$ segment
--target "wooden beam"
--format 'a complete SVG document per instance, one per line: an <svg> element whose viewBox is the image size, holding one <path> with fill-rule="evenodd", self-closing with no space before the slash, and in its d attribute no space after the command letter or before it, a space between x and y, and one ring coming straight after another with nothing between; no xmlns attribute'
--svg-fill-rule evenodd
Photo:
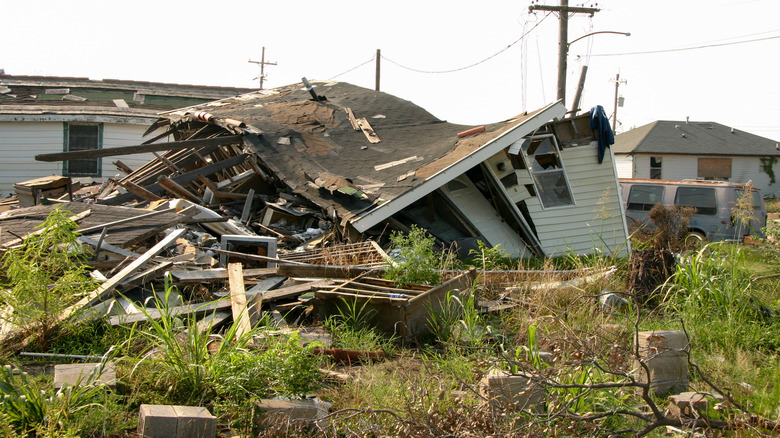
<svg viewBox="0 0 780 438"><path fill-rule="evenodd" d="M61 314L56 317L56 322L61 322L68 318L77 311L82 308L96 303L102 300L124 280L149 260L155 256L186 232L184 228L175 230L142 255L127 266L80 300L76 303L65 309Z"/></svg>
<svg viewBox="0 0 780 438"><path fill-rule="evenodd" d="M88 159L113 156L136 154L163 151L171 151L184 149L226 145L237 143L242 143L241 135L234 135L230 136L226 136L202 139L185 140L165 143L156 143L100 149L41 154L35 156L35 161L54 162L81 159Z"/></svg>
<svg viewBox="0 0 780 438"><path fill-rule="evenodd" d="M164 175L160 175L157 181L165 190L177 197L181 197L194 203L199 205L202 204L201 199L196 196L188 190L174 181Z"/></svg>
<svg viewBox="0 0 780 438"><path fill-rule="evenodd" d="M230 263L227 267L229 279L231 306L234 324L238 325L236 332L236 337L241 338L251 331L251 323L247 305L247 300L242 271L242 265L239 263Z"/></svg>
<svg viewBox="0 0 780 438"><path fill-rule="evenodd" d="M124 181L120 181L119 185L126 189L128 192L132 193L142 199L149 202L153 202L161 200L162 198L147 190L133 182L129 180Z"/></svg>
<svg viewBox="0 0 780 438"><path fill-rule="evenodd" d="M366 118L357 119L357 123L360 128L363 132L368 140L372 143L378 143L382 141L371 126Z"/></svg>

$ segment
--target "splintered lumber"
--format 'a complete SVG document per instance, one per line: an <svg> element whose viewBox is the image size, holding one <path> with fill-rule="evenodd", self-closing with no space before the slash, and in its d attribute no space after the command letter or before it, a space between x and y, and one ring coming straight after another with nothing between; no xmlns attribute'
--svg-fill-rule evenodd
<svg viewBox="0 0 780 438"><path fill-rule="evenodd" d="M258 294L263 294L262 302L273 302L279 300L296 297L301 294L322 286L331 284L331 280L320 280L268 291L260 290L253 290L246 292L246 296L250 298ZM205 303L189 304L171 308L167 311L170 316L199 316L208 314L217 311L232 310L232 301L226 297L225 298ZM143 322L150 318L157 319L162 315L158 309L145 309L147 313L136 313L109 317L109 323L113 326L124 324L131 324L139 322Z"/></svg>
<svg viewBox="0 0 780 438"><path fill-rule="evenodd" d="M372 143L377 143L381 142L381 140L371 126L366 118L357 119L357 123L360 128L363 132L368 140Z"/></svg>
<svg viewBox="0 0 780 438"><path fill-rule="evenodd" d="M175 213L177 209L173 208L169 208L164 210L154 211L136 216L123 219L80 229L76 230L82 235L91 233L95 231L101 230L105 228L110 228L114 226L124 224L130 222L135 222L141 219L155 216L167 213Z"/></svg>
<svg viewBox="0 0 780 438"><path fill-rule="evenodd" d="M229 277L231 307L234 323L239 325L235 335L239 338L245 335L251 331L251 325L249 313L247 307L247 300L242 271L242 265L239 263L230 263L227 268Z"/></svg>
<svg viewBox="0 0 780 438"><path fill-rule="evenodd" d="M188 190L174 181L164 175L160 175L158 178L157 183L161 186L167 191L177 197L180 197L188 200L196 204L202 204L201 199L196 196Z"/></svg>
<svg viewBox="0 0 780 438"><path fill-rule="evenodd" d="M82 159L88 159L113 156L136 154L163 151L171 151L212 146L217 146L233 144L242 142L241 135L233 135L212 138L198 139L177 141L165 143L157 143L99 149L64 152L45 154L40 154L35 156L36 161L52 162Z"/></svg>
<svg viewBox="0 0 780 438"><path fill-rule="evenodd" d="M357 131L361 130L360 125L359 125L355 116L351 108L347 107L346 109L345 107L345 113L346 112L351 125L355 131Z"/></svg>
<svg viewBox="0 0 780 438"><path fill-rule="evenodd" d="M150 249L102 284L96 289L71 306L65 309L61 314L57 316L56 321L61 322L68 318L77 311L84 307L89 306L101 301L123 281L144 264L159 253L187 231L184 229L176 229Z"/></svg>
<svg viewBox="0 0 780 438"><path fill-rule="evenodd" d="M282 260L277 268L278 274L283 276L294 277L323 278L352 278L367 272L378 275L384 274L384 269L373 267L339 266L307 264L285 264L290 262Z"/></svg>
<svg viewBox="0 0 780 438"><path fill-rule="evenodd" d="M26 237L29 236L36 235L44 233L47 229L40 229L28 234L22 238L18 238L8 242L4 244L2 249L5 249L21 244ZM78 222L90 215L93 211L91 209L87 209L75 215L69 217L70 220L74 222Z"/></svg>
<svg viewBox="0 0 780 438"><path fill-rule="evenodd" d="M228 274L226 270L222 269L214 269L210 270L186 271L177 270L169 272L176 282L183 284L215 281L228 279ZM277 268L256 268L254 269L243 269L243 278L272 276L277 274Z"/></svg>
<svg viewBox="0 0 780 438"><path fill-rule="evenodd" d="M129 180L125 181L120 181L119 185L131 193L146 201L153 202L164 199L160 197L149 191Z"/></svg>

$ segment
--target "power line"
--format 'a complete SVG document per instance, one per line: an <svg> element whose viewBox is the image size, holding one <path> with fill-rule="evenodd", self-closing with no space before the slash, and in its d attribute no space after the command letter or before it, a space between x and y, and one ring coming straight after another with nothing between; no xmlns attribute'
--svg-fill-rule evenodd
<svg viewBox="0 0 780 438"><path fill-rule="evenodd" d="M619 53L603 54L591 54L590 57L617 56L637 55L646 54L653 54L660 53L677 52L724 46L743 44L780 38L780 34L779 36L774 36L741 41L696 46L683 48L647 51Z"/></svg>
<svg viewBox="0 0 780 438"><path fill-rule="evenodd" d="M344 72L331 77L332 78L326 79L329 81L346 74L363 66L375 60L376 56L372 56L370 59L348 70Z"/></svg>
<svg viewBox="0 0 780 438"><path fill-rule="evenodd" d="M545 16L534 25L530 30L526 32L516 40L497 52L482 60L466 66L454 69L435 71L430 71L412 68L407 66L405 66L382 55L381 58L403 69L419 73L430 74L438 74L451 73L465 70L481 64L497 56L512 47L516 44L521 41L531 32L543 22L552 12L548 12Z"/></svg>

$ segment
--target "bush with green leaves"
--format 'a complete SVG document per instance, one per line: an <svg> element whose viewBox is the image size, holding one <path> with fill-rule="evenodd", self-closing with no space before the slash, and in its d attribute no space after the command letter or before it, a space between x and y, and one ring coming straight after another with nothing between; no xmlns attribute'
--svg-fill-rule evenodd
<svg viewBox="0 0 780 438"><path fill-rule="evenodd" d="M73 214L57 207L50 212L47 218L38 228L38 232L28 235L19 247L11 249L3 256L2 263L3 280L2 301L11 310L4 312L4 319L15 326L24 328L32 333L42 348L46 348L52 340L54 330L58 322L58 316L67 307L79 299L82 295L96 287L95 283L89 276L89 267L84 263L89 252L78 243L77 224L68 217Z"/></svg>
<svg viewBox="0 0 780 438"><path fill-rule="evenodd" d="M397 232L393 233L390 240L394 249L399 255L395 258L389 260L389 265L385 278L392 280L400 286L415 284L435 285L439 283L442 275L438 272L441 268L442 262L441 256L434 251L435 239L422 229L413 224L408 234Z"/></svg>
<svg viewBox="0 0 780 438"><path fill-rule="evenodd" d="M138 332L152 347L148 354L135 366L133 374L151 377L147 383L165 392L165 398L176 403L191 404L206 404L220 399L243 400L277 395L300 396L316 386L319 376L317 372L321 359L312 353L313 345L301 346L297 334L281 337L265 336L265 328L258 324L247 333L239 334L240 324L231 324L222 334L210 335L211 329L203 331L193 317L181 319L172 315L167 305L168 299L173 289L168 285L163 299L155 298L155 304L161 315L158 319L150 318L147 309L139 308L149 319L147 327ZM262 334L262 345L256 346L256 338Z"/></svg>

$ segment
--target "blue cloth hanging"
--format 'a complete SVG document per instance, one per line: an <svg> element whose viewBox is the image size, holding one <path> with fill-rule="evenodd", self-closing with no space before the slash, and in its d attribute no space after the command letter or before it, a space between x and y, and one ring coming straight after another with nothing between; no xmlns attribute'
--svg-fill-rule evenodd
<svg viewBox="0 0 780 438"><path fill-rule="evenodd" d="M590 127L597 133L598 147L598 162L602 164L606 148L613 144L614 144L614 135L607 116L604 109L600 104L590 109Z"/></svg>

